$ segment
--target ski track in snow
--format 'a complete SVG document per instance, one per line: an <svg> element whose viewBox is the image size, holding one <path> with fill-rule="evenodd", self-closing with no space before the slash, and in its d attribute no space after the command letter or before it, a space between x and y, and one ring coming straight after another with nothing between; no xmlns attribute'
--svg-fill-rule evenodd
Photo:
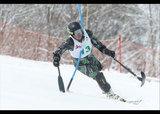
<svg viewBox="0 0 160 114"><path fill-rule="evenodd" d="M140 88L141 82L139 81L130 74L121 74L118 72L112 70L108 71L108 70L103 71L107 81L111 84L113 91L122 97L128 100L138 100L142 99L142 102L138 105L129 104L120 102L115 100L107 99L105 95L103 94L96 81L88 77L77 71L72 83L70 87L70 92L63 93L59 91L58 84L58 69L50 62L44 62L28 60L6 56L1 55L0 58L0 110L160 110L160 83L151 81L151 82L146 81L143 87ZM71 65L60 65L61 75L63 79L65 87L66 88L70 80L75 68Z"/></svg>

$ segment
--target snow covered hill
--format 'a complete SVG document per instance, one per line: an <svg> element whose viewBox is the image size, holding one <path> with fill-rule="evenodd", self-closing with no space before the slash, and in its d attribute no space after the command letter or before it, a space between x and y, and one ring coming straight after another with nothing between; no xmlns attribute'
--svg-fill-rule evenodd
<svg viewBox="0 0 160 114"><path fill-rule="evenodd" d="M154 81L148 82L147 80L143 87L140 87L140 82L130 74L120 74L119 72L104 70L104 74L107 80L111 85L114 92L125 98L129 100L137 100L144 99L139 105L134 105L120 102L113 100L107 99L100 89L95 81L91 79L77 71L71 86L70 89L73 92L60 93L58 86L58 73L57 68L53 67L52 63L48 62L43 62L28 60L21 59L8 56L2 56L1 54L0 59L0 110L160 110L160 83ZM60 65L61 74L66 88L75 68L71 65Z"/></svg>

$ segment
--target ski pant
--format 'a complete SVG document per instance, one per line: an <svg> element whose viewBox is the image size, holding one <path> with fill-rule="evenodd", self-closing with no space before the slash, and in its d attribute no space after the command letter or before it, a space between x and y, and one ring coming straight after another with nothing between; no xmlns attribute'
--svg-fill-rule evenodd
<svg viewBox="0 0 160 114"><path fill-rule="evenodd" d="M105 93L109 91L111 87L110 85L106 80L102 72L99 71L101 71L103 67L101 63L96 59L94 55L91 54L86 57L84 58L81 58L78 68L79 71L84 74L93 79L97 81L98 84L102 90L102 91L106 92ZM74 65L75 66L76 66L78 59L73 59Z"/></svg>
<svg viewBox="0 0 160 114"><path fill-rule="evenodd" d="M102 90L102 92L103 90L105 94L106 93L110 90L111 86L110 85L106 80L102 72L99 72L97 76L94 78L97 82L99 86Z"/></svg>

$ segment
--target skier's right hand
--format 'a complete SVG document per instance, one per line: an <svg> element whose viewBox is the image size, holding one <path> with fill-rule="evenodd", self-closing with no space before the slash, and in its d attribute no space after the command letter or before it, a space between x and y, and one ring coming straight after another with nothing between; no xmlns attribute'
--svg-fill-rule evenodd
<svg viewBox="0 0 160 114"><path fill-rule="evenodd" d="M60 57L55 55L54 54L53 61L53 65L56 67L60 66L59 65Z"/></svg>

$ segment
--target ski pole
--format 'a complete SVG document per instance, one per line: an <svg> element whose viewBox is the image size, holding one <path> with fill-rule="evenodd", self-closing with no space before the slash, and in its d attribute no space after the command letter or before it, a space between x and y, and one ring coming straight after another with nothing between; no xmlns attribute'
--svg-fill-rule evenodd
<svg viewBox="0 0 160 114"><path fill-rule="evenodd" d="M62 77L61 76L59 66L58 67L58 74L59 72L58 80L59 90L63 92L65 92L65 89Z"/></svg>
<svg viewBox="0 0 160 114"><path fill-rule="evenodd" d="M58 79L58 83L59 89L60 91L65 92L65 89L62 77L61 76L60 69L58 65L58 72L59 74ZM53 54L55 54L54 51Z"/></svg>
<svg viewBox="0 0 160 114"><path fill-rule="evenodd" d="M112 57L114 60L115 61L118 63L128 71L133 75L140 81L142 82L141 85L141 87L144 85L146 76L145 76L144 72L141 71L141 76L143 77L139 77L133 72L128 68L121 63L119 61Z"/></svg>

